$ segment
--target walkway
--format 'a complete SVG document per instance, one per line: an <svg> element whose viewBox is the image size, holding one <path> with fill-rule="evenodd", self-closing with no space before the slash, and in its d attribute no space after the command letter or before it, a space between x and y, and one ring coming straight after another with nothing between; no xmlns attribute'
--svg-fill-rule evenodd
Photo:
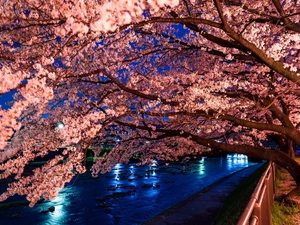
<svg viewBox="0 0 300 225"><path fill-rule="evenodd" d="M246 168L227 176L223 178L192 196L160 214L142 224L145 225L207 225L211 225L218 211L222 206L224 201L230 194L244 179L250 175L259 168L262 164L260 163L253 166Z"/></svg>

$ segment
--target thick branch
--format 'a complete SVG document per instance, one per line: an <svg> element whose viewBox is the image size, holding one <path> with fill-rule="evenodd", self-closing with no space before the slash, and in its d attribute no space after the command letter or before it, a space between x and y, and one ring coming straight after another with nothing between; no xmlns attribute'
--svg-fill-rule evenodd
<svg viewBox="0 0 300 225"><path fill-rule="evenodd" d="M265 123L259 122L255 122L235 117L235 116L228 115L224 115L219 117L220 120L225 120L233 122L236 125L240 125L245 127L252 128L260 130L264 130L273 131L279 133L279 134L287 136L292 140L298 145L300 145L300 133L293 127L287 127L279 125ZM187 111L183 111L179 112L168 112L164 113L146 112L139 112L145 114L152 116L158 116L162 117L167 116L181 115L185 115L195 117L197 118L201 116L202 117L209 118L213 117L214 112L210 111L210 113L209 114L204 111L198 111L194 113L186 112Z"/></svg>
<svg viewBox="0 0 300 225"><path fill-rule="evenodd" d="M224 30L227 34L246 48L250 50L254 54L270 68L274 70L285 77L299 86L300 86L300 78L298 75L297 77L297 72L293 72L283 67L283 64L268 57L262 50L258 48L253 44L248 41L238 34L235 31L228 27L226 30Z"/></svg>
<svg viewBox="0 0 300 225"><path fill-rule="evenodd" d="M279 0L272 0L273 3L281 17L280 19L282 20L284 24L287 29L292 30L298 32L300 32L300 26L292 22L289 18L290 17L287 17L283 9Z"/></svg>
<svg viewBox="0 0 300 225"><path fill-rule="evenodd" d="M294 127L288 116L279 109L272 101L272 99L268 98L266 98L263 102L265 106L268 106L268 108L276 118L278 118L280 121L285 127L294 128Z"/></svg>
<svg viewBox="0 0 300 225"><path fill-rule="evenodd" d="M260 130L265 130L274 131L287 136L290 138L298 145L300 144L300 134L296 129L282 126L273 124L261 123L251 121L238 118L228 115L224 115L226 116L222 116L219 118L234 122L235 124L244 126Z"/></svg>
<svg viewBox="0 0 300 225"><path fill-rule="evenodd" d="M216 7L220 18L222 22L222 27L226 30L228 28L229 28L227 21L227 20L224 16L223 14L222 7L219 0L214 0L214 3Z"/></svg>
<svg viewBox="0 0 300 225"><path fill-rule="evenodd" d="M173 106L178 106L179 104L178 102L170 101L170 102L164 99L160 99L159 96L147 94L145 94L137 90L132 89L127 87L120 82L118 81L108 73L104 70L100 69L99 72L100 74L100 72L104 74L106 76L122 90L140 97L145 99L152 100L160 101L165 104Z"/></svg>

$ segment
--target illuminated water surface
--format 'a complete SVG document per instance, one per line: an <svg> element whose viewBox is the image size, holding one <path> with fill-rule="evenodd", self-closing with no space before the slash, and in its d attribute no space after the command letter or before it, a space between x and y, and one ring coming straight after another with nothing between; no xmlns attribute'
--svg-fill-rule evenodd
<svg viewBox="0 0 300 225"><path fill-rule="evenodd" d="M111 172L100 176L96 179L91 177L89 172L79 176L62 190L57 198L52 201L46 201L31 208L27 206L22 206L4 207L0 208L0 224L39 224L43 225L70 224L118 224L127 225L139 224L147 220L225 176L249 166L254 165L246 156L237 154L233 155L228 155L227 158L214 158L212 159L204 158L197 160L193 160L185 164L177 163L171 163L167 166L159 162L151 165L136 167L135 164L117 164ZM46 211L52 206L56 209L52 212ZM17 198L12 200L21 200Z"/></svg>

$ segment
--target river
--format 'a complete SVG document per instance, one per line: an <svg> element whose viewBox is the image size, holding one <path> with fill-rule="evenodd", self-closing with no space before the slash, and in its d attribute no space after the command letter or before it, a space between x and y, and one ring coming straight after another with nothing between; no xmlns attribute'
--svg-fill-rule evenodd
<svg viewBox="0 0 300 225"><path fill-rule="evenodd" d="M173 162L168 165L159 162L152 165L146 165L137 167L135 164L117 164L110 173L102 174L97 178L93 178L88 172L79 176L65 187L53 201L45 201L31 208L25 205L0 207L0 224L13 225L30 225L34 224L47 225L77 224L126 225L140 224L190 196L225 176L247 167L256 164L252 162L248 162L247 156L235 154L236 155L228 155L227 158L204 158L192 160L185 164ZM20 200L16 198L12 200ZM52 210L47 210L51 207Z"/></svg>

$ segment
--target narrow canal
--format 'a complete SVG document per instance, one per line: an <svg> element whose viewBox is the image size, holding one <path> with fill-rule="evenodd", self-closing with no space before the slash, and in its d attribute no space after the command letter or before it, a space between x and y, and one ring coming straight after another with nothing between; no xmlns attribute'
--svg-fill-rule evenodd
<svg viewBox="0 0 300 225"><path fill-rule="evenodd" d="M139 224L158 214L225 176L249 166L254 165L254 163L248 161L247 156L234 154L236 155L228 155L227 158L204 158L196 160L192 160L185 164L177 163L171 163L168 165L158 163L150 166L135 166L135 164L117 164L110 173L102 174L96 179L91 176L89 171L79 176L62 190L57 198L51 201L45 201L31 208L25 205L3 207L0 202L0 224L13 225L39 224L43 225L82 224L95 224L108 225L112 224L121 225L130 225ZM12 200L20 200L18 197ZM51 207L52 210L47 210Z"/></svg>

